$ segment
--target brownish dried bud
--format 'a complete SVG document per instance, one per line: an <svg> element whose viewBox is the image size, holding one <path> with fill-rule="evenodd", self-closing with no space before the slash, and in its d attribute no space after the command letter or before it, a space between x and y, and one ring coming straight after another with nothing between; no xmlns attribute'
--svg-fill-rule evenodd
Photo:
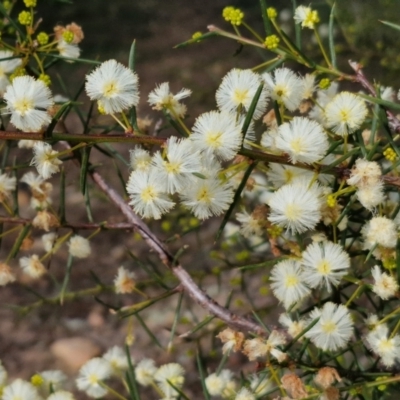
<svg viewBox="0 0 400 400"><path fill-rule="evenodd" d="M268 348L269 350L267 343L263 339L257 338L253 338L255 339L250 339L245 341L243 350L243 354L244 354L248 357L249 361L253 361L257 359L258 357L262 357L266 355L268 352Z"/></svg>
<svg viewBox="0 0 400 400"><path fill-rule="evenodd" d="M294 373L290 373L285 375L281 378L282 385L283 387L293 399L301 399L307 397L308 395L306 391L303 383L299 377L295 374Z"/></svg>
<svg viewBox="0 0 400 400"><path fill-rule="evenodd" d="M322 367L318 372L314 379L315 383L317 384L321 387L325 389L329 387L336 381L340 382L342 380L341 379L336 369L331 367Z"/></svg>
<svg viewBox="0 0 400 400"><path fill-rule="evenodd" d="M263 123L269 127L273 127L276 126L277 122L276 119L275 112L272 108L263 118Z"/></svg>
<svg viewBox="0 0 400 400"><path fill-rule="evenodd" d="M3 286L11 282L15 281L16 278L12 272L11 267L4 263L0 263L0 286Z"/></svg>
<svg viewBox="0 0 400 400"><path fill-rule="evenodd" d="M303 114L307 113L310 109L312 106L312 105L311 101L307 100L303 100L300 105L299 108L300 113Z"/></svg>
<svg viewBox="0 0 400 400"><path fill-rule="evenodd" d="M72 23L66 26L66 27L59 25L58 25L53 28L55 35L55 37L58 41L63 39L63 34L65 31L69 31L73 33L74 37L73 36L72 44L76 44L80 43L83 39L84 38L84 34L82 28L78 25L76 23L72 22Z"/></svg>
<svg viewBox="0 0 400 400"><path fill-rule="evenodd" d="M34 241L30 236L28 236L24 238L20 247L21 250L25 251L29 250L33 247Z"/></svg>
<svg viewBox="0 0 400 400"><path fill-rule="evenodd" d="M219 333L216 337L218 337L224 344L222 351L223 351L223 354L232 350L236 352L240 350L243 344L244 340L244 334L240 332L235 331L230 328L226 328L226 329Z"/></svg>
<svg viewBox="0 0 400 400"><path fill-rule="evenodd" d="M38 211L37 216L33 219L32 223L34 227L45 230L45 231L49 231L51 227L55 227L60 225L57 219L54 215L49 212L45 210L46 211Z"/></svg>
<svg viewBox="0 0 400 400"><path fill-rule="evenodd" d="M340 393L338 388L334 387L330 387L325 390L323 395L321 396L321 400L339 400L340 396Z"/></svg>
<svg viewBox="0 0 400 400"><path fill-rule="evenodd" d="M72 43L77 44L81 42L84 38L84 34L82 29L81 26L77 25L76 23L72 22L72 23L67 25L65 29L70 31L74 34L74 38L72 42Z"/></svg>
<svg viewBox="0 0 400 400"><path fill-rule="evenodd" d="M254 188L254 186L256 182L254 178L250 177L249 177L246 183L246 188L248 191L252 191Z"/></svg>
<svg viewBox="0 0 400 400"><path fill-rule="evenodd" d="M259 220L260 224L262 224L262 222L267 222L268 212L268 208L264 205L257 205L252 213L253 218L257 220Z"/></svg>

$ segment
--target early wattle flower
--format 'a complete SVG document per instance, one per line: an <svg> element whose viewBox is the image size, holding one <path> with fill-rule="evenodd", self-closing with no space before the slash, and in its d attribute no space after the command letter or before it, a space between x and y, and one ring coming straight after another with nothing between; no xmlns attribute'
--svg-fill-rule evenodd
<svg viewBox="0 0 400 400"><path fill-rule="evenodd" d="M50 123L51 118L48 112L53 105L53 101L51 92L47 86L40 80L36 80L29 76L15 77L11 85L8 86L4 94L4 99L7 104L6 108L7 112L11 114L11 123L17 128L23 131L29 132L30 131L35 132L39 131L42 127Z"/></svg>
<svg viewBox="0 0 400 400"><path fill-rule="evenodd" d="M238 112L240 114L248 111L255 95L262 81L260 75L248 70L232 69L223 79L221 84L216 93L216 97L218 108L222 111L234 114ZM255 109L253 116L254 119L259 119L265 112L267 105L267 92L266 88L263 88Z"/></svg>
<svg viewBox="0 0 400 400"><path fill-rule="evenodd" d="M332 129L335 134L342 136L346 136L352 133L358 129L364 121L368 113L368 110L363 100L355 94L348 92L341 92L334 97L326 106L325 109L326 123L327 127Z"/></svg>
<svg viewBox="0 0 400 400"><path fill-rule="evenodd" d="M89 97L93 100L97 100L101 108L107 114L114 114L128 109L133 106L137 106L139 101L138 80L138 76L128 68L114 60L108 60L102 64L86 77L86 91Z"/></svg>

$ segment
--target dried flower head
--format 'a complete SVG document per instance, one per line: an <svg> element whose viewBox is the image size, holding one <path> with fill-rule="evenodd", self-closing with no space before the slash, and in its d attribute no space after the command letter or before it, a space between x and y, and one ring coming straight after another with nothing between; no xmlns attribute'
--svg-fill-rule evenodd
<svg viewBox="0 0 400 400"><path fill-rule="evenodd" d="M231 328L226 328L226 329L219 333L216 337L217 337L221 340L224 345L222 350L223 354L230 353L228 352L235 351L233 352L239 351L242 347L244 340L244 334L240 332L232 330Z"/></svg>
<svg viewBox="0 0 400 400"><path fill-rule="evenodd" d="M43 275L47 270L39 259L38 255L35 254L29 257L24 257L20 258L19 262L20 266L24 272L32 278L36 279Z"/></svg>
<svg viewBox="0 0 400 400"><path fill-rule="evenodd" d="M314 378L315 383L321 387L325 389L331 386L336 381L341 382L341 379L336 369L332 367L324 367L320 369L319 368L318 372Z"/></svg>
<svg viewBox="0 0 400 400"><path fill-rule="evenodd" d="M42 229L46 231L49 231L51 227L54 227L59 226L59 222L55 215L45 210L43 211L38 211L35 217L32 222L32 225L37 228Z"/></svg>
<svg viewBox="0 0 400 400"><path fill-rule="evenodd" d="M177 94L173 94L170 92L169 83L165 82L158 86L149 94L148 101L150 105L153 105L153 109L157 110L161 110L165 109L167 113L171 113L175 117L183 118L186 113L186 106L179 101L191 95L191 90L187 89L181 89Z"/></svg>
<svg viewBox="0 0 400 400"><path fill-rule="evenodd" d="M132 293L136 285L135 274L121 266L121 267L118 268L118 272L114 280L114 284L116 293L124 294L127 293Z"/></svg>
<svg viewBox="0 0 400 400"><path fill-rule="evenodd" d="M13 274L11 269L10 266L5 263L0 263L0 286L3 286L7 285L7 284L15 281L15 275Z"/></svg>
<svg viewBox="0 0 400 400"><path fill-rule="evenodd" d="M33 150L34 156L30 164L35 166L38 172L43 179L47 179L51 177L54 173L59 172L62 161L57 158L58 152L54 150L50 144L43 142L39 142L34 145Z"/></svg>
<svg viewBox="0 0 400 400"><path fill-rule="evenodd" d="M377 162L373 161L369 161L365 159L359 158L356 160L355 167L351 171L350 179L349 177L346 184L356 186L359 188L363 188L376 185L381 181L382 173L381 167Z"/></svg>
<svg viewBox="0 0 400 400"><path fill-rule="evenodd" d="M381 299L386 300L394 296L399 289L399 286L396 279L392 276L384 272L381 272L380 268L376 264L372 269L372 275L375 281L372 288L373 292L378 295Z"/></svg>

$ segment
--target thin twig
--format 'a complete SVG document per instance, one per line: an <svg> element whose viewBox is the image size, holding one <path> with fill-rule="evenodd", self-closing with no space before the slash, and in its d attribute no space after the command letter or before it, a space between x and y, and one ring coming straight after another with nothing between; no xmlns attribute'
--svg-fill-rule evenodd
<svg viewBox="0 0 400 400"><path fill-rule="evenodd" d="M94 230L98 229L107 230L134 230L134 225L130 223L123 222L119 223L110 223L106 222L100 223L63 223L62 228L69 228L75 230ZM32 219L27 219L23 218L13 217L0 216L0 223L6 223L14 225L14 224L19 225L26 225L32 223Z"/></svg>
<svg viewBox="0 0 400 400"><path fill-rule="evenodd" d="M125 216L135 227L137 231L147 243L158 255L160 259L164 264L179 280L183 289L202 307L210 313L223 321L229 326L237 330L256 333L261 335L266 333L264 328L256 323L233 313L213 300L210 296L196 284L186 270L180 265L173 264L174 257L160 240L154 235L143 221L135 214L131 208L114 189L109 186L98 172L91 172L92 178L99 187L120 210Z"/></svg>
<svg viewBox="0 0 400 400"><path fill-rule="evenodd" d="M355 71L356 75L356 79L372 96L376 97L376 91L373 85L369 81L364 74L362 70L362 65L357 62L349 60L349 64L351 68ZM386 111L390 128L395 132L400 132L400 121L391 111L387 110Z"/></svg>

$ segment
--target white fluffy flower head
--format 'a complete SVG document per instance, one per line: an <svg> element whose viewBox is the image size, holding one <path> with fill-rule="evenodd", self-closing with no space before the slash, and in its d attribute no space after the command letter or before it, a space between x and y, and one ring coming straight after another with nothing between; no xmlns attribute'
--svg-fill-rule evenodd
<svg viewBox="0 0 400 400"><path fill-rule="evenodd" d="M364 225L361 232L363 236L365 249L371 249L377 244L387 248L394 248L396 245L398 237L396 225L394 221L385 217L374 217Z"/></svg>
<svg viewBox="0 0 400 400"><path fill-rule="evenodd" d="M49 124L51 120L48 110L52 107L53 101L51 92L47 86L40 80L36 80L29 76L21 76L14 79L11 85L8 86L4 95L4 99L7 104L6 110L11 114L11 123L18 129L29 132L29 131L36 132L40 130L45 125Z"/></svg>
<svg viewBox="0 0 400 400"><path fill-rule="evenodd" d="M0 93L1 97L4 94L5 90L10 83L7 74L11 74L14 70L22 64L22 58L17 58L5 60L8 58L13 57L13 52L8 50L0 50Z"/></svg>
<svg viewBox="0 0 400 400"><path fill-rule="evenodd" d="M301 233L314 228L321 218L321 195L319 187L314 183L311 187L308 181L303 181L299 180L291 184L284 185L270 197L268 204L271 210L270 214L268 218L273 224L286 228L293 233Z"/></svg>
<svg viewBox="0 0 400 400"><path fill-rule="evenodd" d="M158 385L166 397L174 397L178 395L178 392L169 384L172 383L176 387L180 389L183 385L184 381L184 368L180 364L176 363L169 363L161 366L157 371L154 377L158 384Z"/></svg>
<svg viewBox="0 0 400 400"><path fill-rule="evenodd" d="M363 100L353 93L347 92L342 92L337 95L326 105L325 112L327 126L333 130L337 135L346 136L352 133L359 128L364 121L368 113L368 110Z"/></svg>
<svg viewBox="0 0 400 400"><path fill-rule="evenodd" d="M303 163L310 164L319 160L324 157L329 146L327 136L322 127L319 123L302 117L294 117L292 121L280 125L278 131L278 136L275 143L278 149L288 154L292 163L302 162Z"/></svg>
<svg viewBox="0 0 400 400"><path fill-rule="evenodd" d="M188 139L183 139L179 140L174 136L173 136L167 140L165 149L162 156L160 152L158 152L153 156L152 163L154 170L157 175L158 180L161 190L171 194L182 191L187 186L194 180L198 179L192 174L200 171L201 166L200 153L194 150L193 142Z"/></svg>
<svg viewBox="0 0 400 400"><path fill-rule="evenodd" d="M216 99L219 110L231 113L235 113L239 110L248 111L255 95L262 81L259 75L249 70L232 69L223 79L221 84L216 93ZM255 109L253 116L254 119L259 119L265 111L267 106L267 90L263 88Z"/></svg>
<svg viewBox="0 0 400 400"><path fill-rule="evenodd" d="M276 100L284 104L289 111L294 111L300 106L304 91L304 84L303 80L288 68L278 68L272 73L264 73L262 77L266 83L266 87L272 99Z"/></svg>
<svg viewBox="0 0 400 400"><path fill-rule="evenodd" d="M118 346L114 346L108 350L102 357L107 361L109 362L112 368L114 373L118 375L128 369L128 361L127 356L123 348L122 348Z"/></svg>
<svg viewBox="0 0 400 400"><path fill-rule="evenodd" d="M91 252L90 241L83 237L78 235L73 235L75 236L71 237L68 243L69 250L69 254L74 257L79 258L87 258L90 254Z"/></svg>
<svg viewBox="0 0 400 400"><path fill-rule="evenodd" d="M17 379L9 385L4 388L2 394L2 400L17 400L21 399L26 400L36 400L40 397L36 389L32 384L21 379Z"/></svg>
<svg viewBox="0 0 400 400"><path fill-rule="evenodd" d="M120 112L133 106L137 106L139 101L138 80L137 75L128 68L114 60L108 60L102 64L86 77L86 91L89 97L93 100L97 100L100 106L106 114L111 114Z"/></svg>
<svg viewBox="0 0 400 400"><path fill-rule="evenodd" d="M367 343L372 351L380 357L382 362L385 366L390 367L394 365L396 360L400 360L400 335L395 335L390 338L388 326L385 324L379 325L366 336Z"/></svg>
<svg viewBox="0 0 400 400"><path fill-rule="evenodd" d="M220 396L223 392L229 382L232 378L233 375L231 371L224 369L217 376L216 372L211 374L205 378L205 383L207 390L211 396Z"/></svg>
<svg viewBox="0 0 400 400"><path fill-rule="evenodd" d="M131 200L129 204L133 206L134 210L143 217L148 218L160 219L162 215L170 210L175 205L160 188L159 186L157 174L152 169L149 171L133 171L130 176L126 188Z"/></svg>
<svg viewBox="0 0 400 400"><path fill-rule="evenodd" d="M325 351L335 351L345 346L352 336L353 330L353 322L348 310L344 305L337 305L331 302L327 302L321 309L314 309L310 314L309 323L310 323L317 318L319 318L318 322L305 334L317 347Z"/></svg>
<svg viewBox="0 0 400 400"><path fill-rule="evenodd" d="M272 270L270 280L272 281L271 286L274 294L283 304L286 309L306 297L310 292L310 291L304 282L304 277L301 265L297 260L284 260L275 265Z"/></svg>
<svg viewBox="0 0 400 400"><path fill-rule="evenodd" d="M96 398L102 397L107 394L107 390L101 386L99 382L103 381L111 376L112 372L111 366L109 362L101 358L97 357L90 360L81 367L78 378L76 379L76 383L79 390L85 391L88 396Z"/></svg>
<svg viewBox="0 0 400 400"><path fill-rule="evenodd" d="M130 164L133 170L149 171L149 170L151 166L151 162L152 158L150 154L147 150L143 149L139 146L135 146L134 150L130 150Z"/></svg>
<svg viewBox="0 0 400 400"><path fill-rule="evenodd" d="M340 245L329 241L323 241L321 242L315 242L309 245L303 253L301 262L304 267L304 278L306 283L313 288L324 285L330 292L332 284L335 286L339 284L340 280L347 272L347 271L350 266L350 258Z"/></svg>
<svg viewBox="0 0 400 400"><path fill-rule="evenodd" d="M200 178L195 181L181 194L182 204L191 210L196 217L200 219L206 219L214 215L217 216L221 214L226 210L227 210L233 199L233 188L227 183L222 183L218 178L200 179Z"/></svg>
<svg viewBox="0 0 400 400"><path fill-rule="evenodd" d="M203 114L198 117L193 127L193 132L189 139L193 141L194 147L202 151L206 152L209 156L214 155L220 159L225 160L230 160L236 155L240 148L243 139L241 131L241 127L236 121L235 117L231 114L224 112L211 111Z"/></svg>
<svg viewBox="0 0 400 400"><path fill-rule="evenodd" d="M139 384L143 386L149 386L154 381L154 377L157 370L154 360L147 358L143 358L137 365L135 369L135 372L136 378Z"/></svg>

